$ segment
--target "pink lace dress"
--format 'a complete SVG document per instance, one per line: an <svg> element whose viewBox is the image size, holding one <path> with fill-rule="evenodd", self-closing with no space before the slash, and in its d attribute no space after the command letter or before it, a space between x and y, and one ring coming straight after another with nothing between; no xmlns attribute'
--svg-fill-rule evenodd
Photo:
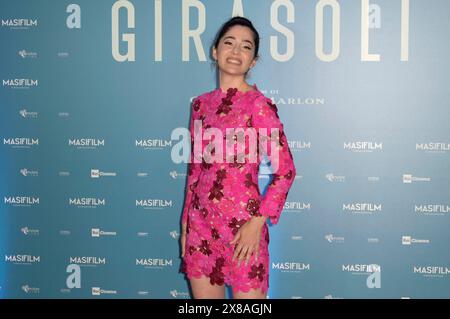
<svg viewBox="0 0 450 319"><path fill-rule="evenodd" d="M188 171L185 201L182 216L182 224L187 223L185 254L181 264L181 270L188 278L205 276L209 277L211 284L223 285L224 283L232 286L233 291L247 292L252 288L267 292L269 284L269 255L268 251L269 235L267 224L264 224L259 247L260 251L258 261L253 254L247 266L242 261L239 267L237 260L232 261L234 246L229 243L242 225L253 216L267 216L273 225L278 222L285 201L296 174L293 158L275 106L270 99L264 96L254 83L253 90L243 92L231 87L225 93L220 87L196 97L192 104L190 127L192 146ZM254 128L257 133L259 128L267 128L268 143L264 146L257 143L257 152L267 154L272 166L276 164L277 169L273 174L273 178L263 197L258 186L258 171L261 158L257 155L257 161L250 161L248 156L250 142L245 144L245 154L234 152L234 158L227 158L226 146L227 128ZM203 138L202 153L216 137L206 140L205 133L208 128L216 128L221 131L223 140L223 162L215 162L205 161L205 157L194 163L194 157L200 158L194 152L194 120L201 120ZM275 144L270 144L271 132L276 127L279 133ZM272 152L272 145L276 145L278 152ZM217 150L211 148L209 153L214 155Z"/></svg>

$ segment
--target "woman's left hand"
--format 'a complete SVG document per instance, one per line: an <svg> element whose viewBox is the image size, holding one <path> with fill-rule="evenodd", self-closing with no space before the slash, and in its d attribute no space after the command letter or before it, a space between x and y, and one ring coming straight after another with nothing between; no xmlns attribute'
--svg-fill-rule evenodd
<svg viewBox="0 0 450 319"><path fill-rule="evenodd" d="M233 260L238 259L238 266L240 266L241 262L245 260L245 265L248 265L248 262L251 256L255 253L255 260L258 260L259 254L259 244L261 239L262 231L264 225L267 218L262 216L260 217L253 217L240 227L234 238L229 244L237 244L234 251Z"/></svg>

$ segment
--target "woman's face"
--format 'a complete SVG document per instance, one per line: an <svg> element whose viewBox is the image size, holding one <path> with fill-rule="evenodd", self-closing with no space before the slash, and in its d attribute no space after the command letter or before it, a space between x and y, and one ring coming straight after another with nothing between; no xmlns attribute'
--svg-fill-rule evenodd
<svg viewBox="0 0 450 319"><path fill-rule="evenodd" d="M252 30L247 27L238 25L235 25L226 32L219 41L217 49L213 47L213 57L217 61L220 71L230 74L237 75L243 75L256 64L256 59L254 59L255 49Z"/></svg>

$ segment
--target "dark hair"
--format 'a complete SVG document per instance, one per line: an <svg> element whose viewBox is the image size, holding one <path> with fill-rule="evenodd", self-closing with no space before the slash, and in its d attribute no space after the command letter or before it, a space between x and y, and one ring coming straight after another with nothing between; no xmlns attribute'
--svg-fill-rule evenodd
<svg viewBox="0 0 450 319"><path fill-rule="evenodd" d="M244 26L250 28L253 34L253 38L255 45L255 49L254 58L259 58L258 53L259 49L259 45L260 39L259 34L255 28L250 20L244 17L238 16L236 16L231 18L222 25L215 39L214 44L214 46L217 50L219 43L219 41L230 28L236 25Z"/></svg>

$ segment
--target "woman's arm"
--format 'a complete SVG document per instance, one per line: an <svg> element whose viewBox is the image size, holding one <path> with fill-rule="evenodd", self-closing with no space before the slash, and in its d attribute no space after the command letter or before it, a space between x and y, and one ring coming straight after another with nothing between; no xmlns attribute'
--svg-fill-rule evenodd
<svg viewBox="0 0 450 319"><path fill-rule="evenodd" d="M278 116L276 106L267 98L263 96L255 101L254 108L252 114L252 125L258 133L260 128L266 130L268 139L264 142L264 137L259 134L258 143L262 138L263 140L259 148L270 159L273 170L273 178L267 189L265 195L260 197L257 201L252 203L248 210L251 211L252 216L239 230L230 243L236 245L234 251L233 260L238 259L238 267L244 260L247 265L252 254L256 253L255 259L258 260L259 256L259 244L263 227L268 217L272 224L276 224L278 221L288 194L288 192L295 178L296 171L292 155L287 142L287 139L284 133L283 126ZM278 134L271 135L272 129L278 129Z"/></svg>
<svg viewBox="0 0 450 319"><path fill-rule="evenodd" d="M272 103L272 100L264 96L260 96L255 102L252 114L253 127L259 132L260 128L267 129L267 143L265 143L264 137L259 134L260 149L268 156L273 170L273 178L266 191L265 195L259 198L259 214L269 218L272 224L277 224L289 191L292 185L296 175L296 170L291 152L289 148L283 125L279 118L276 105ZM273 129L279 133L271 135Z"/></svg>
<svg viewBox="0 0 450 319"><path fill-rule="evenodd" d="M187 182L185 190L185 198L182 215L182 227L185 229L187 222L188 215L188 211L191 205L192 199L194 195L193 189L195 188L195 184L197 181L201 170L200 163L194 163L194 124L194 119L195 119L201 103L198 97L193 101L190 119L189 132L190 130L191 147L190 156L188 166Z"/></svg>

